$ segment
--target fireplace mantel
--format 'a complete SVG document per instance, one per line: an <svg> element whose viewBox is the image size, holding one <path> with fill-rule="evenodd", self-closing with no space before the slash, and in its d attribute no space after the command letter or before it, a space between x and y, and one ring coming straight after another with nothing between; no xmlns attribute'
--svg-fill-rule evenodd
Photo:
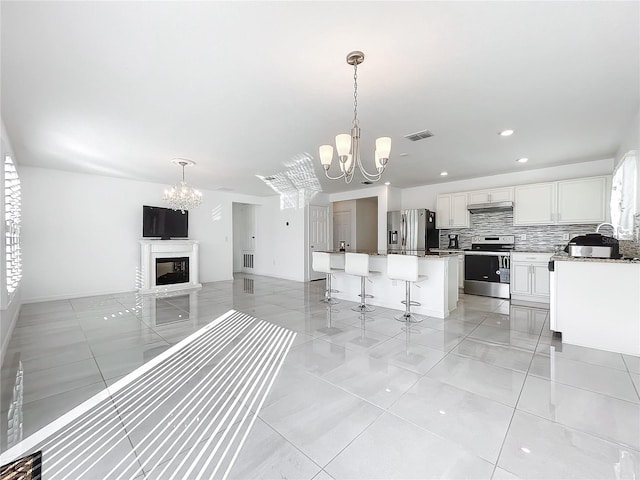
<svg viewBox="0 0 640 480"><path fill-rule="evenodd" d="M141 247L140 278L138 287L140 293L151 293L170 292L188 289L199 288L202 286L199 282L199 246L198 241L192 240L140 240ZM171 258L174 257L189 257L189 282L164 285L156 285L156 259Z"/></svg>

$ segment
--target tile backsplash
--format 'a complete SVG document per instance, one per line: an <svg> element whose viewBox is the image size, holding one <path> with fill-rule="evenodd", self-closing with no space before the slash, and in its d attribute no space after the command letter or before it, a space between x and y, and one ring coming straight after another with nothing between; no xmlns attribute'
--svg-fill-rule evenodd
<svg viewBox="0 0 640 480"><path fill-rule="evenodd" d="M515 245L517 250L546 250L553 251L555 244L564 246L569 242L563 239L563 235L567 234L570 238L587 233L595 233L596 224L556 225L524 226L513 226L513 212L489 212L485 213L477 213L470 216L470 228L440 230L440 247L445 249L448 245L448 234L459 234L459 247L462 249L471 248L471 236L515 235ZM601 233L608 235L612 233L602 228ZM526 239L521 239L524 234Z"/></svg>

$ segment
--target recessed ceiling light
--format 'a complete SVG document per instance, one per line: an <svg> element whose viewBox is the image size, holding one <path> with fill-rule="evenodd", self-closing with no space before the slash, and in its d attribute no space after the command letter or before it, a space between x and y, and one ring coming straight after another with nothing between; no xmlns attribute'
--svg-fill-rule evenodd
<svg viewBox="0 0 640 480"><path fill-rule="evenodd" d="M507 129L500 132L499 133L500 136L511 136L514 132L515 131L511 129Z"/></svg>
<svg viewBox="0 0 640 480"><path fill-rule="evenodd" d="M444 171L440 173L440 176L447 176L448 174L448 172Z"/></svg>
<svg viewBox="0 0 640 480"><path fill-rule="evenodd" d="M524 163L528 162L528 158L520 158L516 160L518 163Z"/></svg>
<svg viewBox="0 0 640 480"><path fill-rule="evenodd" d="M390 182L388 182L388 181L384 183L384 185L388 186L392 183Z"/></svg>

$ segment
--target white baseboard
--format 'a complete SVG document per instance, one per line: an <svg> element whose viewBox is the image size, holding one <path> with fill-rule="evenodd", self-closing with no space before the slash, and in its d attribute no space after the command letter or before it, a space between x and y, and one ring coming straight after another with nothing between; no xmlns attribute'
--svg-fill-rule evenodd
<svg viewBox="0 0 640 480"><path fill-rule="evenodd" d="M106 291L86 292L70 294L56 295L29 298L23 299L22 304L26 304L43 302L47 301L66 300L87 297L107 295L116 295L120 294L133 293L137 292L137 290L133 289L128 291Z"/></svg>
<svg viewBox="0 0 640 480"><path fill-rule="evenodd" d="M279 279L289 280L299 282L304 282L305 280L300 278L296 278L284 275L277 275L270 273L264 273L256 271L252 274L259 276L262 276Z"/></svg>

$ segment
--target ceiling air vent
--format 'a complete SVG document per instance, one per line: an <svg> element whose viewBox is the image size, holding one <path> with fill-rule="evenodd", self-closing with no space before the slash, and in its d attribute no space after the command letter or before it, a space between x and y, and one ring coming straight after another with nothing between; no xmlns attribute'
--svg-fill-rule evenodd
<svg viewBox="0 0 640 480"><path fill-rule="evenodd" d="M374 183L371 181L366 180L364 181L359 182L364 185L370 185Z"/></svg>
<svg viewBox="0 0 640 480"><path fill-rule="evenodd" d="M434 135L431 131L427 130L423 130L418 132L406 135L404 137L414 142L434 136Z"/></svg>

